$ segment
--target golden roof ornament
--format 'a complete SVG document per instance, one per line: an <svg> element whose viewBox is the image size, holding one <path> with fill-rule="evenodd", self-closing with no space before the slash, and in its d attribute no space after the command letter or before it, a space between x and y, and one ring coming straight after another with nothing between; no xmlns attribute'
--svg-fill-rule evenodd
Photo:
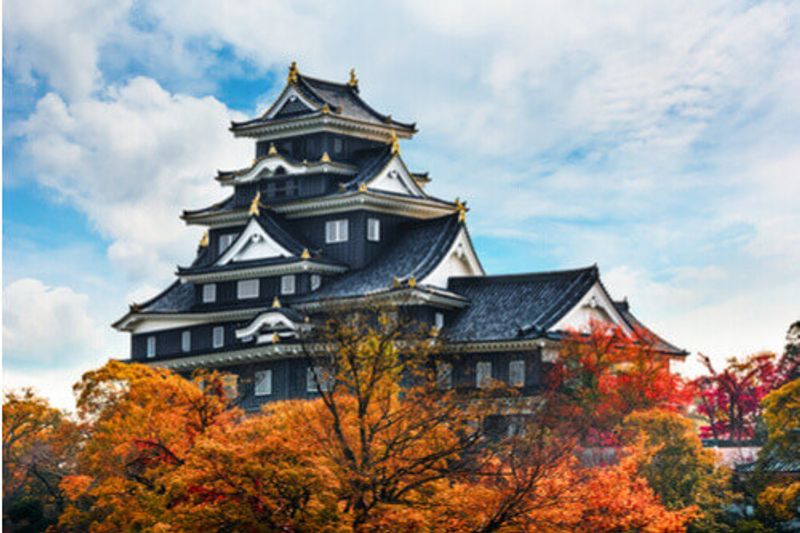
<svg viewBox="0 0 800 533"><path fill-rule="evenodd" d="M278 333L273 333L272 336L272 343L275 344L279 343L280 339L280 337Z"/></svg>
<svg viewBox="0 0 800 533"><path fill-rule="evenodd" d="M348 86L355 88L358 88L358 85L359 81L356 75L355 69L351 68L349 73L350 77L349 76Z"/></svg>
<svg viewBox="0 0 800 533"><path fill-rule="evenodd" d="M269 149L268 150L267 155L272 156L278 155L278 151L274 143L270 143Z"/></svg>
<svg viewBox="0 0 800 533"><path fill-rule="evenodd" d="M326 150L322 155L320 161L324 163L330 163L331 161L331 159L328 152Z"/></svg>
<svg viewBox="0 0 800 533"><path fill-rule="evenodd" d="M249 215L254 216L260 216L260 206L261 192L257 191L250 205L249 210Z"/></svg>
<svg viewBox="0 0 800 533"><path fill-rule="evenodd" d="M358 188L358 192L367 192L368 190L367 184L364 182L363 182L359 184Z"/></svg>
<svg viewBox="0 0 800 533"><path fill-rule="evenodd" d="M330 111L330 107L327 102L325 103L324 103L321 109L321 113L324 114L330 114L331 110Z"/></svg>
<svg viewBox="0 0 800 533"><path fill-rule="evenodd" d="M311 257L309 250L306 248L304 248L301 254L301 259L306 260L310 259Z"/></svg>
<svg viewBox="0 0 800 533"><path fill-rule="evenodd" d="M340 192L344 192L346 189L346 184L341 182L339 183L338 184L338 188Z"/></svg>
<svg viewBox="0 0 800 533"><path fill-rule="evenodd" d="M272 307L273 309L277 309L281 308L281 304L279 298L276 296L275 296L272 303Z"/></svg>
<svg viewBox="0 0 800 533"><path fill-rule="evenodd" d="M415 288L417 284L416 278L413 276L412 276L408 279L407 284L409 288Z"/></svg>
<svg viewBox="0 0 800 533"><path fill-rule="evenodd" d="M200 240L199 245L202 249L208 247L209 243L209 233L207 230L203 235Z"/></svg>
<svg viewBox="0 0 800 533"><path fill-rule="evenodd" d="M297 83L298 79L299 72L296 61L292 61L290 66L288 75L287 80L288 83Z"/></svg>
<svg viewBox="0 0 800 533"><path fill-rule="evenodd" d="M456 207L458 214L458 222L465 222L467 209L465 203L461 202L459 198L456 198L454 203Z"/></svg>
<svg viewBox="0 0 800 533"><path fill-rule="evenodd" d="M392 282L392 287L395 288L400 288L401 286L401 281L398 277L394 276Z"/></svg>
<svg viewBox="0 0 800 533"><path fill-rule="evenodd" d="M400 149L399 140L394 130L391 130L390 142L391 146L391 155L397 155L400 153Z"/></svg>

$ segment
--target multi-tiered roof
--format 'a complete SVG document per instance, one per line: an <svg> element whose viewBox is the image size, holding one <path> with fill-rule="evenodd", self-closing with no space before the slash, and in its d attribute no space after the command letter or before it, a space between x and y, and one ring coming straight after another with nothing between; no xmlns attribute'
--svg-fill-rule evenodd
<svg viewBox="0 0 800 533"><path fill-rule="evenodd" d="M417 131L414 123L401 122L372 108L362 99L354 71L346 84L305 77L293 62L285 86L274 104L259 118L230 124L234 135L256 141L255 160L246 168L218 172L216 180L231 193L215 205L182 212L186 223L208 227L191 264L178 267L176 281L153 299L133 306L114 326L132 333L132 358L185 369L201 366L223 366L270 360L298 353L295 339L310 315L389 301L442 328L442 337L451 350L473 352L553 347L567 329L580 326L591 319L608 320L632 334L644 329L624 302L614 302L602 284L596 266L581 269L510 276L486 276L468 234L464 202L440 199L427 193L428 174L410 170L400 155L400 139L410 139ZM686 353L657 338L659 350L674 356Z"/></svg>

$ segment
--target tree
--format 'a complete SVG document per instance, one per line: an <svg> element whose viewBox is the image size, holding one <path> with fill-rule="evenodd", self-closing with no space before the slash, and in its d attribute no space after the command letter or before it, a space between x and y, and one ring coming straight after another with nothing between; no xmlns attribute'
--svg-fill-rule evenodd
<svg viewBox="0 0 800 533"><path fill-rule="evenodd" d="M87 434L77 455L78 475L63 479L62 488L69 494L70 502L60 520L61 528L67 530L117 531L123 529L139 529L154 528L164 523L172 499L168 489L173 474L179 468L202 435L216 428L232 423L241 413L229 407L221 377L218 373L202 376L206 386L201 390L195 383L167 370L113 361L97 370L87 372L76 386L78 413L86 425Z"/></svg>
<svg viewBox="0 0 800 533"><path fill-rule="evenodd" d="M382 516L403 507L406 521L412 523L421 517L417 514L430 509L430 495L436 486L469 466L466 456L478 443L480 431L469 424L470 416L451 391L440 390L437 386L434 358L438 345L435 335L425 326L405 317L398 310L375 308L331 318L316 327L304 343L323 409L306 419L301 430L317 444L319 453L331 475L345 513L349 515L354 530L381 523Z"/></svg>
<svg viewBox="0 0 800 533"><path fill-rule="evenodd" d="M726 522L726 508L735 500L730 483L731 473L727 468L718 467L714 452L704 448L691 421L675 412L658 409L638 411L626 416L622 428L622 433L631 444L641 440L649 452L639 464L638 470L668 509L679 509L696 506L699 512L691 527L691 531L722 531L731 530Z"/></svg>
<svg viewBox="0 0 800 533"><path fill-rule="evenodd" d="M572 331L564 342L555 366L549 377L551 392L547 400L559 423L569 420L580 429L582 443L612 445L620 443L614 432L625 416L633 411L657 407L674 410L681 409L690 402L692 393L690 387L678 376L670 373L667 356L657 351L652 336L643 330L629 336L620 328L599 322L591 322L587 333Z"/></svg>
<svg viewBox="0 0 800 533"><path fill-rule="evenodd" d="M74 467L73 458L78 441L80 428L60 410L50 407L47 401L37 396L29 388L18 392L11 391L5 395L3 406L3 489L4 529L15 530L44 530L49 524L54 524L63 508L64 499L58 485L63 477L71 473Z"/></svg>
<svg viewBox="0 0 800 533"><path fill-rule="evenodd" d="M694 380L698 393L698 412L707 419L708 425L701 428L701 437L734 442L748 441L761 437L757 434L761 417L761 401L768 393L784 384L797 372L798 359L789 353L779 358L773 353L760 353L741 360L734 358L728 360L725 368L720 373L715 369L711 361L707 356L701 355L701 360L709 373Z"/></svg>

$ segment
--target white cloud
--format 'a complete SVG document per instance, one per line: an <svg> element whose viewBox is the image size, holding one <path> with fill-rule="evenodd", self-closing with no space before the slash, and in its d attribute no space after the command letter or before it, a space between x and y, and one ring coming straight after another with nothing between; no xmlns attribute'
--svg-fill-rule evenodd
<svg viewBox="0 0 800 533"><path fill-rule="evenodd" d="M188 233L178 216L180 208L199 208L219 200L223 194L213 180L214 168L242 167L253 152L249 143L235 142L226 128L234 114L216 99L170 94L152 79L136 78L122 86L110 88L101 97L68 104L53 92L42 98L28 120L18 126L17 133L23 138L25 151L34 165L36 180L54 190L85 213L103 235L112 241L108 251L111 261L137 281L166 281L179 261L190 261L200 230Z"/></svg>
<svg viewBox="0 0 800 533"><path fill-rule="evenodd" d="M37 279L24 278L12 282L4 288L3 307L3 350L5 362L20 367L64 367L78 360L94 359L104 346L107 338L106 328L98 327L90 315L88 295L77 293L67 287L49 287Z"/></svg>
<svg viewBox="0 0 800 533"><path fill-rule="evenodd" d="M4 66L22 79L32 83L35 74L44 77L51 86L71 98L84 97L99 86L102 76L98 66L99 49L124 18L132 4L131 0L95 0L76 2L63 2L55 0L8 0L3 4L4 26Z"/></svg>

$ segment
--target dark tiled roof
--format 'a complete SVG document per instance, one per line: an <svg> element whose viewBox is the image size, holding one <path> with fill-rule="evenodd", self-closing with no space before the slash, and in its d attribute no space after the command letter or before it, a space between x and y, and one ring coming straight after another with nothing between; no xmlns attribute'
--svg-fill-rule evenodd
<svg viewBox="0 0 800 533"><path fill-rule="evenodd" d="M233 211L241 207L237 206L235 200L235 194L232 194L221 201L204 208L183 211L183 216L187 216L210 213L216 213L220 212Z"/></svg>
<svg viewBox="0 0 800 533"><path fill-rule="evenodd" d="M305 301L325 299L354 297L364 295L391 288L395 277L405 281L412 276L419 280L432 271L446 253L463 225L458 221L458 215L449 215L434 219L410 222L399 232L401 236L395 241L388 244L384 253L363 269L347 273L325 285L319 290L311 294Z"/></svg>
<svg viewBox="0 0 800 533"><path fill-rule="evenodd" d="M365 102L359 95L358 88L348 85L310 77L298 74L298 79L294 86L306 97L320 106L327 104L335 115L365 122L369 122L404 130L415 131L415 124L396 121L389 116L379 113ZM297 108L287 115L266 120L266 114L258 118L242 122L232 122L232 130L262 123L266 124L274 120L280 120L294 116L307 116L321 113L317 109L304 112Z"/></svg>
<svg viewBox="0 0 800 533"><path fill-rule="evenodd" d="M687 355L688 352L670 343L656 334L642 323L631 312L627 299L620 301L613 301L614 305L626 321L641 335L648 337L653 343L653 347L658 351L676 355Z"/></svg>
<svg viewBox="0 0 800 533"><path fill-rule="evenodd" d="M164 291L153 298L143 303L138 306L138 312L149 313L169 313L186 312L194 305L195 301L194 283L182 283L177 280Z"/></svg>
<svg viewBox="0 0 800 533"><path fill-rule="evenodd" d="M447 288L469 299L471 304L453 317L444 332L444 339L456 342L471 342L533 338L541 336L573 307L598 279L599 275L596 266L580 269L518 275L461 277L450 278Z"/></svg>

